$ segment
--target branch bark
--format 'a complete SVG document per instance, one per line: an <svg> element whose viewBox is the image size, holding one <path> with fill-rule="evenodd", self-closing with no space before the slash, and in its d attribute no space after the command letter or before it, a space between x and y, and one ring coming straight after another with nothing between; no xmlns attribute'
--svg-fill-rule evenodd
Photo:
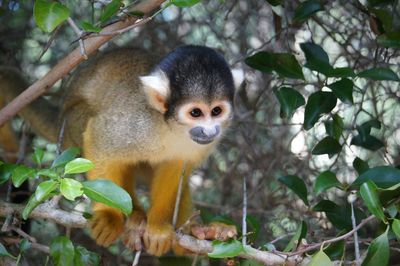
<svg viewBox="0 0 400 266"><path fill-rule="evenodd" d="M49 201L40 205L33 210L29 217L32 219L45 219L64 226L72 228L84 228L88 226L88 222L82 215L61 210L55 207L54 203ZM299 255L285 254L278 254L273 252L261 251L246 245L245 248L246 252L242 252L237 256L244 258L256 260L266 265L283 265L292 266L300 264L298 263L303 263L308 260ZM180 232L176 232L176 238L179 244L180 245L185 248L196 254L200 254L205 255L213 251L211 241L197 239L189 235L186 235ZM21 204L17 204L0 201L0 217L5 217L9 215L21 215L22 212L25 206Z"/></svg>
<svg viewBox="0 0 400 266"><path fill-rule="evenodd" d="M80 48L78 47L60 61L43 77L29 87L0 111L0 127L3 125L15 115L24 107L33 101L41 95L48 89L72 70L81 62L85 60L85 56L81 52ZM87 57L92 54L102 45L113 38L116 35L108 35L109 33L113 33L130 26L135 23L137 19L131 18L127 18L127 19L110 25L106 27L100 32L104 34L95 37L86 39L83 41ZM159 7L166 0L147 0L136 5L133 9L145 13L143 14L148 14Z"/></svg>

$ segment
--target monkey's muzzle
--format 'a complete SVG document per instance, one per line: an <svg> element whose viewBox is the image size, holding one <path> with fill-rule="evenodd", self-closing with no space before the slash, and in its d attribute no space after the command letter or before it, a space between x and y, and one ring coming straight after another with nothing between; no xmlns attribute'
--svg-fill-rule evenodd
<svg viewBox="0 0 400 266"><path fill-rule="evenodd" d="M217 126L213 126L209 127L198 126L193 128L189 131L191 139L197 143L203 145L208 144L214 141L215 138L219 135L220 131L220 127L218 124Z"/></svg>

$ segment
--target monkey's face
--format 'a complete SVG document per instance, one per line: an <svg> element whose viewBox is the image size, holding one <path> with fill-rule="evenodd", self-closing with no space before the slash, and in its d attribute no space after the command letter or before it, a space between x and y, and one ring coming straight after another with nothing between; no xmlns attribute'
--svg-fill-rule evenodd
<svg viewBox="0 0 400 266"><path fill-rule="evenodd" d="M219 138L222 134L223 129L228 125L232 115L232 106L229 101L223 100L216 100L210 104L202 102L190 102L183 105L176 109L178 123L184 126L186 129L190 138L195 142L202 145L210 144Z"/></svg>

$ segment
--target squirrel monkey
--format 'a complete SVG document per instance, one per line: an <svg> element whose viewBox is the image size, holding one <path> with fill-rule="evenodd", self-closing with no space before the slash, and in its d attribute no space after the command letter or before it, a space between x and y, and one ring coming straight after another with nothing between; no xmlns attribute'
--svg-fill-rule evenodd
<svg viewBox="0 0 400 266"><path fill-rule="evenodd" d="M174 230L172 221L179 180L185 164L185 173L177 223L178 228L192 215L192 205L188 182L188 176L191 170L210 154L228 126L233 115L233 103L235 84L240 84L243 75L231 71L223 57L212 49L200 46L184 46L174 50L159 61L157 57L143 51L126 48L103 54L92 60L77 72L66 89L67 93L59 111L43 99L24 109L21 113L36 131L52 141L56 141L57 123L57 116L66 120L63 147L74 146L83 147L84 156L94 162L95 168L88 173L88 179L107 178L124 188L132 197L134 209L131 216L126 219L121 212L111 207L97 203L93 206L94 214L90 224L92 236L99 245L107 246L123 235L123 242L132 250L141 250L143 243L148 253L159 256L170 250L174 245ZM221 224L215 224L207 227L196 227L191 233L201 238L224 238L232 237L237 233L234 227ZM16 73L3 68L0 72L0 93L7 101L16 96L23 87L8 80ZM147 182L150 189L150 199L151 205L147 213L140 205L134 193L135 184L139 177Z"/></svg>

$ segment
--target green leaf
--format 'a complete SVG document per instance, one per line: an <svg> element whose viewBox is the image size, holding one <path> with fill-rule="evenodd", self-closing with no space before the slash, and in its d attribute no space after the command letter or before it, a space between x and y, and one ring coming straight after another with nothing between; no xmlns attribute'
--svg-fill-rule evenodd
<svg viewBox="0 0 400 266"><path fill-rule="evenodd" d="M31 247L31 243L26 239L22 239L19 244L19 249L21 253L26 251L27 250Z"/></svg>
<svg viewBox="0 0 400 266"><path fill-rule="evenodd" d="M362 141L366 141L368 136L370 135L372 127L373 128L379 129L381 128L381 124L377 119L373 119L366 122L365 122L361 125L356 127L358 131Z"/></svg>
<svg viewBox="0 0 400 266"><path fill-rule="evenodd" d="M305 100L304 98L299 92L292 88L288 87L282 87L277 90L273 90L276 96L277 97L281 107L281 115L282 113L284 118L290 118L293 114L297 108L305 104Z"/></svg>
<svg viewBox="0 0 400 266"><path fill-rule="evenodd" d="M322 114L329 113L336 105L337 99L335 95L331 92L321 91L317 91L309 96L309 98L305 107L304 124L304 128L307 130L311 129L319 119Z"/></svg>
<svg viewBox="0 0 400 266"><path fill-rule="evenodd" d="M47 181L45 181L39 184L35 192L35 196L36 200L40 202L42 201L49 196L51 192L52 192L58 187L59 183L55 181L51 180Z"/></svg>
<svg viewBox="0 0 400 266"><path fill-rule="evenodd" d="M24 165L18 165L12 172L12 181L15 187L20 187L29 177L33 177L35 170Z"/></svg>
<svg viewBox="0 0 400 266"><path fill-rule="evenodd" d="M9 253L6 249L3 244L0 243L0 257L2 257L7 256L11 258L16 259L16 257L15 257Z"/></svg>
<svg viewBox="0 0 400 266"><path fill-rule="evenodd" d="M369 135L364 138L360 135L356 135L358 136L353 137L350 143L352 145L359 146L369 150L376 151L381 148L384 147L384 143L375 137L371 135Z"/></svg>
<svg viewBox="0 0 400 266"><path fill-rule="evenodd" d="M368 10L373 14L375 14L379 25L377 26L380 27L379 31L382 32L387 32L391 31L393 23L393 17L389 11L384 9L380 9L372 8Z"/></svg>
<svg viewBox="0 0 400 266"><path fill-rule="evenodd" d="M342 147L338 141L335 138L328 136L323 139L313 148L312 153L313 155L317 155L328 154L330 158L331 157L335 154L339 153L341 151Z"/></svg>
<svg viewBox="0 0 400 266"><path fill-rule="evenodd" d="M55 28L69 17L70 13L69 9L61 3L53 1L41 0L36 0L34 6L34 18L36 23L42 30L46 32L52 32Z"/></svg>
<svg viewBox="0 0 400 266"><path fill-rule="evenodd" d="M88 171L94 168L94 164L89 160L84 158L77 158L73 160L66 164L65 169L65 174L72 174L83 173Z"/></svg>
<svg viewBox="0 0 400 266"><path fill-rule="evenodd" d="M84 194L93 200L121 210L124 214L129 215L132 211L132 200L129 194L125 190L118 186L110 180L105 180L97 179L99 180L87 181L83 183L83 188Z"/></svg>
<svg viewBox="0 0 400 266"><path fill-rule="evenodd" d="M37 172L36 171L36 175L49 177L49 178L53 179L57 179L61 177L60 176L54 169L42 169Z"/></svg>
<svg viewBox="0 0 400 266"><path fill-rule="evenodd" d="M352 188L356 188L358 187L365 182L369 181L370 180L374 182L377 187L382 188L389 188L400 183L400 169L395 168L390 166L377 166L379 167L375 167L368 170L362 174L353 182L351 186Z"/></svg>
<svg viewBox="0 0 400 266"><path fill-rule="evenodd" d="M368 5L372 7L377 6L389 4L391 4L395 2L395 0L367 0Z"/></svg>
<svg viewBox="0 0 400 266"><path fill-rule="evenodd" d="M80 153L80 149L76 147L71 147L61 153L54 161L51 167L52 168L63 166L75 158Z"/></svg>
<svg viewBox="0 0 400 266"><path fill-rule="evenodd" d="M324 251L329 257L331 259L339 259L342 257L345 250L345 242L343 239L342 241L338 241L330 244Z"/></svg>
<svg viewBox="0 0 400 266"><path fill-rule="evenodd" d="M73 179L69 178L62 178L60 184L60 191L63 196L69 200L74 201L76 197L82 196L83 194L83 187L82 183Z"/></svg>
<svg viewBox="0 0 400 266"><path fill-rule="evenodd" d="M336 82L329 84L328 86L333 92L336 96L338 98L344 103L351 104L353 104L353 95L352 97L353 89L353 82L346 78L344 78Z"/></svg>
<svg viewBox="0 0 400 266"><path fill-rule="evenodd" d="M317 178L315 183L315 187L314 189L317 195L318 195L323 192L330 188L335 187L341 187L341 184L336 177L336 175L332 172L328 170L321 173Z"/></svg>
<svg viewBox="0 0 400 266"><path fill-rule="evenodd" d="M221 258L234 257L244 251L242 243L235 239L231 239L230 241L224 242L216 240L212 241L213 251L210 253L208 253L208 256L212 258Z"/></svg>
<svg viewBox="0 0 400 266"><path fill-rule="evenodd" d="M393 219L392 228L392 229L396 236L399 241L400 239L400 220L396 219Z"/></svg>
<svg viewBox="0 0 400 266"><path fill-rule="evenodd" d="M369 167L368 163L357 157L356 157L353 162L353 166L359 175L360 175L369 169Z"/></svg>
<svg viewBox="0 0 400 266"><path fill-rule="evenodd" d="M122 5L121 0L112 0L111 3L107 4L103 10L100 16L100 20L103 25L106 22L119 11Z"/></svg>
<svg viewBox="0 0 400 266"><path fill-rule="evenodd" d="M375 184L371 181L366 181L368 182L363 183L360 188L360 194L364 201L369 211L382 221L386 223L387 221L385 216L383 212L383 208L380 201L379 202L379 197L377 192L377 188Z"/></svg>
<svg viewBox="0 0 400 266"><path fill-rule="evenodd" d="M172 4L178 7L189 7L193 6L201 1L202 0L172 0Z"/></svg>
<svg viewBox="0 0 400 266"><path fill-rule="evenodd" d="M296 232L289 242L287 246L285 247L284 252L287 252L296 250L297 246L298 246L301 240L301 239L305 238L305 237L307 233L307 226L305 222L303 221L302 221Z"/></svg>
<svg viewBox="0 0 400 266"><path fill-rule="evenodd" d="M329 58L327 54L323 49L322 47L316 44L312 43L301 43L300 46L304 53L306 58L306 62L305 66L310 69L321 73L325 75L326 75L333 70L333 68L330 64L329 62Z"/></svg>
<svg viewBox="0 0 400 266"><path fill-rule="evenodd" d="M344 124L343 120L338 114L334 114L332 117L332 120L325 121L324 126L325 124L325 129L327 134L337 140L339 140L342 134L344 126Z"/></svg>
<svg viewBox="0 0 400 266"><path fill-rule="evenodd" d="M261 224L259 220L256 217L248 215L246 217L246 222L248 226L249 231L248 229L249 234L248 237L250 242L254 243L258 236L261 228Z"/></svg>
<svg viewBox="0 0 400 266"><path fill-rule="evenodd" d="M362 261L362 266L373 266L380 265L385 266L383 265L388 265L389 261L389 257L390 253L389 248L388 234L389 226L388 226L385 232L372 241L368 249L367 255L363 262Z"/></svg>
<svg viewBox="0 0 400 266"><path fill-rule="evenodd" d="M55 238L54 238L50 246L50 254L54 261L56 266L71 266L73 265L73 261L75 254L75 252L73 244L67 237L63 236L59 236Z"/></svg>
<svg viewBox="0 0 400 266"><path fill-rule="evenodd" d="M396 48L396 49L400 48L400 32L388 32L384 34L377 37L377 43L382 46L384 47L391 48Z"/></svg>
<svg viewBox="0 0 400 266"><path fill-rule="evenodd" d="M296 176L292 175L287 175L289 176L280 177L278 180L284 184L299 196L308 207L309 203L307 199L307 189L305 184L303 180Z"/></svg>
<svg viewBox="0 0 400 266"><path fill-rule="evenodd" d="M33 155L32 156L33 161L38 165L41 165L42 163L42 162L44 155L44 151L42 149L36 148L34 151Z"/></svg>
<svg viewBox="0 0 400 266"><path fill-rule="evenodd" d="M295 12L293 20L296 22L302 22L306 20L314 14L319 11L323 10L323 6L321 5L320 1L316 0L309 0L302 2L295 10Z"/></svg>
<svg viewBox="0 0 400 266"><path fill-rule="evenodd" d="M22 213L22 218L25 220L29 217L30 213L40 204L44 201L48 199L51 195L52 194L49 194L44 198L40 201L37 200L35 194L34 194L29 198L28 202L25 207Z"/></svg>
<svg viewBox="0 0 400 266"><path fill-rule="evenodd" d="M267 0L267 1L270 5L275 6L281 5L283 0Z"/></svg>
<svg viewBox="0 0 400 266"><path fill-rule="evenodd" d="M75 254L73 264L75 266L82 266L91 265L96 266L100 265L100 256L93 252L89 251L85 248L81 246L77 246L75 249Z"/></svg>
<svg viewBox="0 0 400 266"><path fill-rule="evenodd" d="M343 229L347 231L352 229L351 212L351 206L347 203L342 205L338 205L331 201L327 200L322 200L312 208L312 211L320 211L325 213L329 221L338 229L343 230ZM355 208L355 215L357 224L365 217L364 213L359 210L360 209Z"/></svg>
<svg viewBox="0 0 400 266"><path fill-rule="evenodd" d="M400 81L399 77L398 76L395 72L388 68L371 68L373 69L366 70L359 73L358 74L357 76L360 77L365 78L369 78L375 80L385 80Z"/></svg>
<svg viewBox="0 0 400 266"><path fill-rule="evenodd" d="M274 71L283 77L291 78L296 79L304 79L303 73L301 67L293 55L288 53L271 53L263 51L264 52L259 52L245 59L246 64L255 69L259 70L263 72L270 73Z"/></svg>
<svg viewBox="0 0 400 266"><path fill-rule="evenodd" d="M325 251L320 250L320 251L316 253L316 254L312 256L311 261L306 265L309 266L322 266L320 265L327 266L333 266L333 264L329 257L323 252Z"/></svg>
<svg viewBox="0 0 400 266"><path fill-rule="evenodd" d="M0 165L0 184L7 182L12 175L12 173L17 166L18 165L12 164L4 164L4 163Z"/></svg>
<svg viewBox="0 0 400 266"><path fill-rule="evenodd" d="M355 75L355 74L352 68L346 67L340 67L336 68L333 68L325 74L326 76L331 77L343 78L348 77L354 77Z"/></svg>
<svg viewBox="0 0 400 266"><path fill-rule="evenodd" d="M93 32L97 33L101 31L103 29L100 27L98 27L86 21L82 21L80 24L80 27L86 32Z"/></svg>

